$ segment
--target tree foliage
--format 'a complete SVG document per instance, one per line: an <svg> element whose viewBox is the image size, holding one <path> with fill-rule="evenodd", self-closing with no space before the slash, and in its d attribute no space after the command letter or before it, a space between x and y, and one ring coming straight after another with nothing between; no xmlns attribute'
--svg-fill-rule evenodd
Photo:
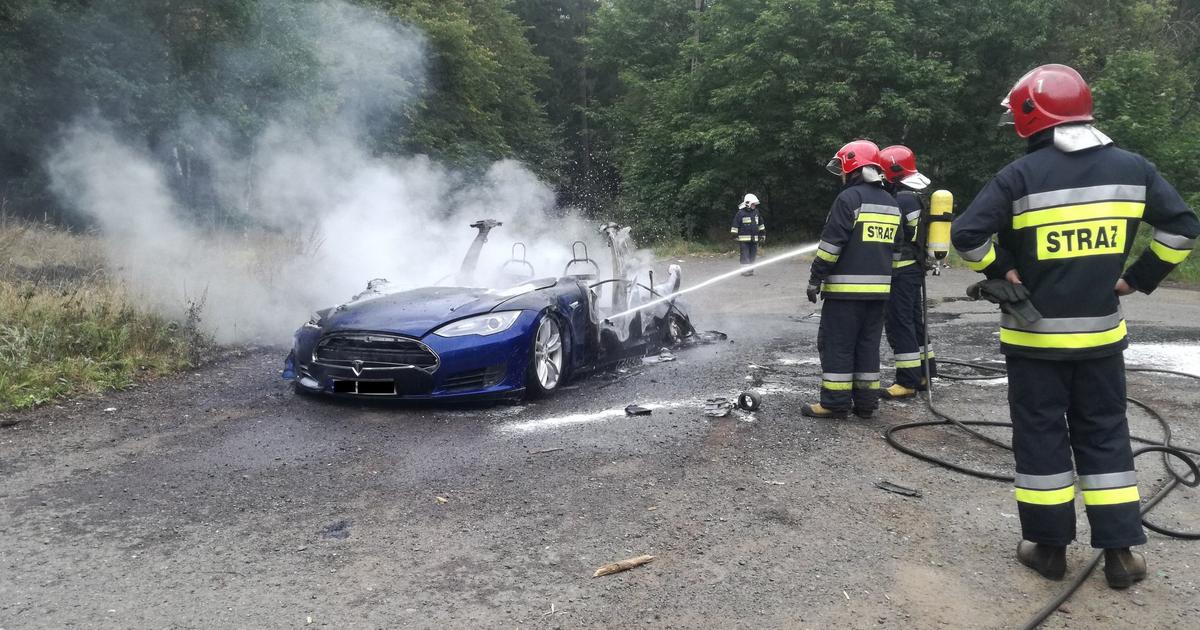
<svg viewBox="0 0 1200 630"><path fill-rule="evenodd" d="M858 137L913 146L925 171L965 203L989 177L1024 148L1009 130L996 127L1000 99L1021 74L1042 62L1068 63L1093 82L1099 125L1122 146L1146 154L1193 203L1200 203L1200 0L554 0L346 0L397 28L419 28L428 47L420 98L387 98L366 125L372 148L382 154L422 153L469 169L506 156L524 160L559 188L561 201L596 214L616 215L664 237L701 237L722 224L740 196L751 190L764 199L772 226L803 234L818 227L837 183L822 168L839 144ZM320 47L304 35L303 9L323 0L0 0L0 131L0 204L7 212L54 213L41 163L63 125L80 115L97 115L144 144L178 174L183 199L199 208L213 202L194 186L206 165L192 160L184 120L218 121L233 146L251 142L282 109L303 102L306 116L318 122L348 106L320 77Z"/></svg>
<svg viewBox="0 0 1200 630"><path fill-rule="evenodd" d="M836 184L821 167L838 147L850 138L867 137L883 145L902 141L917 150L924 170L964 201L1023 147L1010 130L996 128L1000 100L1018 76L1036 65L1053 61L1075 65L1095 83L1099 123L1124 145L1160 162L1164 171L1189 195L1200 193L1195 154L1200 145L1195 133L1175 134L1199 123L1195 39L1170 33L1192 33L1196 14L1190 3L988 0L965 3L943 0L717 0L698 4L693 0L612 0L596 15L592 52L601 62L621 69L621 93L599 107L598 117L612 125L623 184L622 199L630 214L652 222L664 235L697 237L718 225L743 193L753 191L765 200L775 225L806 232L819 225Z"/></svg>

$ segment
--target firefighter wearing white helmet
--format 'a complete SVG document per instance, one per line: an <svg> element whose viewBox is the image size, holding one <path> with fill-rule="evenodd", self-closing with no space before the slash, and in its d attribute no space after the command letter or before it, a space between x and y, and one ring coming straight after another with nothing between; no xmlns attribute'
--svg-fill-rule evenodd
<svg viewBox="0 0 1200 630"><path fill-rule="evenodd" d="M766 229L758 210L759 200L754 194L746 194L742 202L735 213L730 230L738 242L740 249L740 264L744 266L753 264L757 257L758 244L765 241ZM754 274L753 268L742 272L742 276L750 276Z"/></svg>

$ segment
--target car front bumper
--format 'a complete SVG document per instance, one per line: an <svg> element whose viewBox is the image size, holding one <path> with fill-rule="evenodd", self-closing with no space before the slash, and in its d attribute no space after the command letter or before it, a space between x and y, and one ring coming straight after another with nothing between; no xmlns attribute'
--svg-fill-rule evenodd
<svg viewBox="0 0 1200 630"><path fill-rule="evenodd" d="M438 365L430 370L409 367L356 369L349 367L325 364L313 361L313 349L327 331L307 326L297 332L293 349L284 362L283 378L294 381L299 390L342 397L420 400L504 396L523 391L537 313L525 310L509 330L490 336L473 335L449 338L428 334L418 340L438 356Z"/></svg>

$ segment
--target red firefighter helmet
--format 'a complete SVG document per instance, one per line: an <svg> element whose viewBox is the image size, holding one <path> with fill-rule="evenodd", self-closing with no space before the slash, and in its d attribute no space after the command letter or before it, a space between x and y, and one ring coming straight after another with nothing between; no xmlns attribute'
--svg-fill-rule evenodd
<svg viewBox="0 0 1200 630"><path fill-rule="evenodd" d="M928 186L931 181L917 170L915 153L908 147L901 145L892 145L879 151L879 161L884 171L885 178L894 183L902 183L911 188L919 190Z"/></svg>
<svg viewBox="0 0 1200 630"><path fill-rule="evenodd" d="M1017 81L1001 104L1008 110L1000 122L1014 124L1018 135L1023 138L1027 138L1043 130L1068 122L1093 122L1093 103L1090 88L1080 74L1071 67L1059 64L1047 64L1033 69Z"/></svg>
<svg viewBox="0 0 1200 630"><path fill-rule="evenodd" d="M857 140L848 143L838 150L834 157L827 165L827 170L836 175L846 175L866 166L874 166L882 170L879 160L879 150L876 144L868 140Z"/></svg>

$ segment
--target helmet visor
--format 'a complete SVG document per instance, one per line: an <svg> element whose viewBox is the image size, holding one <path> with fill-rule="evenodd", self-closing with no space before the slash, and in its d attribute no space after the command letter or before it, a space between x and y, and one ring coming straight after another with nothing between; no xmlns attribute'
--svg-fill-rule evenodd
<svg viewBox="0 0 1200 630"><path fill-rule="evenodd" d="M926 188L930 185L931 181L928 177L918 172L900 179L900 183L909 188L916 190L922 190Z"/></svg>
<svg viewBox="0 0 1200 630"><path fill-rule="evenodd" d="M831 174L839 176L843 174L841 158L835 157L827 163L826 168Z"/></svg>
<svg viewBox="0 0 1200 630"><path fill-rule="evenodd" d="M1014 118L1009 98L1006 96L1000 103L1005 110L998 120L998 126L1006 126L1015 124Z"/></svg>

